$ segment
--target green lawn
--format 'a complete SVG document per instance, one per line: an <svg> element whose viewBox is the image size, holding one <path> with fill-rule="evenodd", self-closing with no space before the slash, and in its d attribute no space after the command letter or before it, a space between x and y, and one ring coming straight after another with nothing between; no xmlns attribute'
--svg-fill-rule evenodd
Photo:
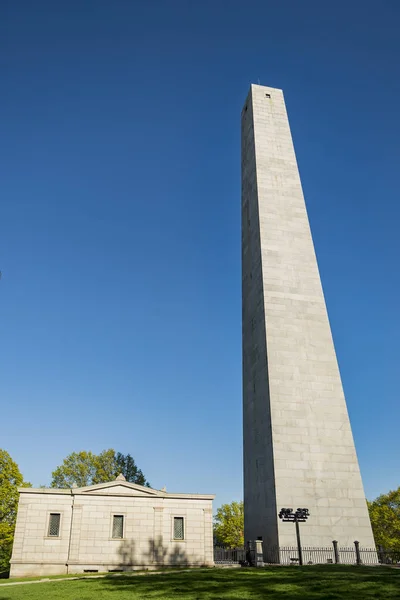
<svg viewBox="0 0 400 600"><path fill-rule="evenodd" d="M68 600L136 600L142 599L159 600L288 600L400 600L400 570L381 567L318 566L307 567L271 567L263 569L214 569L135 576L129 575L108 576L101 579L85 579L60 582L54 581L35 584L0 587L0 600L43 600L57 598Z"/></svg>

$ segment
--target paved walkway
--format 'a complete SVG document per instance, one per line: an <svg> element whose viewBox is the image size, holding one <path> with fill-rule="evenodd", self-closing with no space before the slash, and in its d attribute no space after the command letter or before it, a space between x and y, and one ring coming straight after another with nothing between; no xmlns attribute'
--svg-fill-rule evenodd
<svg viewBox="0 0 400 600"><path fill-rule="evenodd" d="M44 578L39 580L21 581L5 583L0 584L0 591L4 587L9 586L35 584L47 582L69 581L72 580L82 579L101 578L107 575L96 575L94 576L88 576L82 577L78 576L74 577L56 578L53 579L49 578Z"/></svg>
<svg viewBox="0 0 400 600"><path fill-rule="evenodd" d="M176 570L174 569L159 571L130 571L114 573L108 573L96 575L78 575L73 577L47 578L43 578L39 580L9 582L9 583L0 584L0 590L4 587L9 586L35 584L49 582L69 581L87 579L92 579L108 577L116 577L125 575L131 576L154 575L160 575L181 572L193 571L197 569L190 568L192 569L180 569Z"/></svg>

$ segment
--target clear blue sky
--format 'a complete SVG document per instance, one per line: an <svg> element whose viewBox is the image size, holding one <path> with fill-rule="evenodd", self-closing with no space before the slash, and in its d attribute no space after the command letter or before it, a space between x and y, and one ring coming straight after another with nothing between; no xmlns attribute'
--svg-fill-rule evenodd
<svg viewBox="0 0 400 600"><path fill-rule="evenodd" d="M240 112L251 81L284 89L336 346L367 496L371 498L400 485L398 439L400 411L399 392L399 281L400 37L400 3L396 0L322 2L318 0L203 1L67 0L3 0L0 4L1 106L0 327L1 444L19 464L24 476L35 485L50 483L51 472L70 451L114 449L132 454L154 487L166 486L171 491L217 493L216 505L242 497L240 208Z"/></svg>

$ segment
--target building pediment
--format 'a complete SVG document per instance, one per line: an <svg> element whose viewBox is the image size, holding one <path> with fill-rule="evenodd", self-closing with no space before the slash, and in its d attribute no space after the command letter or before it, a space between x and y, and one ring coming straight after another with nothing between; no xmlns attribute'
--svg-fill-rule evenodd
<svg viewBox="0 0 400 600"><path fill-rule="evenodd" d="M125 481L121 479L118 479L114 481L100 484L97 484L81 488L76 488L72 489L72 494L95 495L121 495L135 497L147 497L162 496L163 494L157 490L147 487Z"/></svg>

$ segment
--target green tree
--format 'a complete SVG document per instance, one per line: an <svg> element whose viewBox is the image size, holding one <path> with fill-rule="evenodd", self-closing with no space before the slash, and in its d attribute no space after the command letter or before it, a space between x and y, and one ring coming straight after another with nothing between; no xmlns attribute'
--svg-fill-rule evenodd
<svg viewBox="0 0 400 600"><path fill-rule="evenodd" d="M94 455L94 474L92 480L92 484L108 482L114 480L119 473L117 473L116 464L116 452L112 449L102 451L99 455Z"/></svg>
<svg viewBox="0 0 400 600"><path fill-rule="evenodd" d="M372 502L368 502L368 506L375 542L377 545L381 545L386 549L400 549L400 486L398 489L381 495Z"/></svg>
<svg viewBox="0 0 400 600"><path fill-rule="evenodd" d="M115 456L116 464L116 469L119 473L123 474L126 480L130 482L145 486L150 487L149 481L148 483L142 471L137 466L134 460L130 454L124 455L119 452Z"/></svg>
<svg viewBox="0 0 400 600"><path fill-rule="evenodd" d="M237 502L234 501L229 504L224 504L218 509L214 519L214 535L217 542L231 548L243 546L244 542L244 510L243 501Z"/></svg>
<svg viewBox="0 0 400 600"><path fill-rule="evenodd" d="M116 453L114 449L107 449L97 455L89 451L73 452L64 459L62 464L52 472L52 478L51 487L58 488L70 488L74 486L81 487L112 481L121 473L124 475L127 481L150 487L142 472L136 465L131 455L124 455L120 452Z"/></svg>
<svg viewBox="0 0 400 600"><path fill-rule="evenodd" d="M96 456L91 452L82 451L77 453L73 452L64 459L62 465L56 468L52 473L52 478L51 487L56 488L70 488L74 486L83 487L91 485L96 474L96 464L95 466Z"/></svg>
<svg viewBox="0 0 400 600"><path fill-rule="evenodd" d="M18 465L14 462L9 454L4 450L0 448L0 572L8 569L12 548L18 504L18 487L27 487L32 484L23 481L23 477L19 470Z"/></svg>

